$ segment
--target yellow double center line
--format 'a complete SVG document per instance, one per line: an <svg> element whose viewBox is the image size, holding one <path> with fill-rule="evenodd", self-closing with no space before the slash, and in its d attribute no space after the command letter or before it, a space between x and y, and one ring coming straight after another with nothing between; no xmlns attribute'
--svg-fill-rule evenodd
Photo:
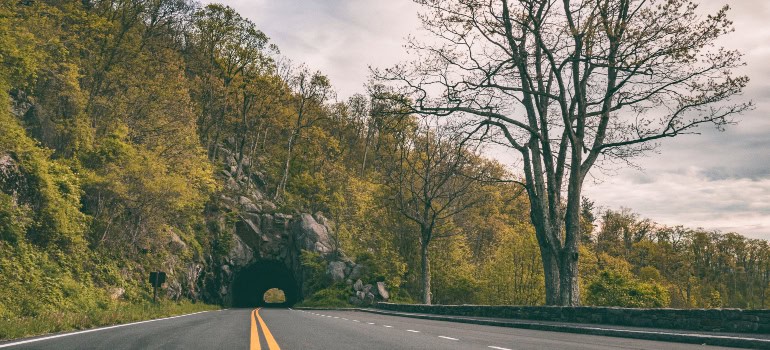
<svg viewBox="0 0 770 350"><path fill-rule="evenodd" d="M271 333L267 326L259 314L260 307L256 309L251 312L251 323L250 350L261 350L261 346L258 328L261 327L269 350L281 350Z"/></svg>

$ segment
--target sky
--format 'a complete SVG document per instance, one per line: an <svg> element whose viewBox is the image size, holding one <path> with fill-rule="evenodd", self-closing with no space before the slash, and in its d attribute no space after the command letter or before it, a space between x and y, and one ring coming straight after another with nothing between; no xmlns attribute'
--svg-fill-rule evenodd
<svg viewBox="0 0 770 350"><path fill-rule="evenodd" d="M739 124L721 132L705 128L701 129L702 134L683 136L664 141L657 153L636 160L639 169L616 166L605 172L595 171L586 181L585 194L601 208L610 209L628 208L658 223L741 233L748 237L770 239L770 19L770 0L697 0L703 12L712 12L726 4L731 5L730 18L734 21L735 32L722 39L720 45L744 52L747 65L741 72L752 79L742 98L754 102L757 108L738 117ZM251 20L278 45L283 56L321 71L329 77L341 99L364 90L370 66L383 68L408 60L409 56L403 46L408 36L420 34L420 24L416 16L421 7L408 0L221 0Z"/></svg>

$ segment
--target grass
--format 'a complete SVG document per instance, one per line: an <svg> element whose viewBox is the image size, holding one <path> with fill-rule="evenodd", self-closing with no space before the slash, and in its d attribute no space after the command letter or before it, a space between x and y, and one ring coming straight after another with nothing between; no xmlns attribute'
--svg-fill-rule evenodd
<svg viewBox="0 0 770 350"><path fill-rule="evenodd" d="M6 319L0 319L0 340L4 340L58 332L71 331L159 318L196 312L220 309L220 306L186 301L180 302L164 301L158 304L147 303L139 304L132 304L125 302L114 303L104 309L88 310L80 313L70 312L52 312L33 317Z"/></svg>

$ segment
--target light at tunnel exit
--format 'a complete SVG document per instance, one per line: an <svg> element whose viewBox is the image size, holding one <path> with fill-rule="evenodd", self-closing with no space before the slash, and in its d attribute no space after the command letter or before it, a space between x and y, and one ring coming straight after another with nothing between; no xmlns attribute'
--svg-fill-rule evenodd
<svg viewBox="0 0 770 350"><path fill-rule="evenodd" d="M265 292L263 298L264 302L268 304L282 304L286 302L285 294L283 290L276 288L272 288Z"/></svg>

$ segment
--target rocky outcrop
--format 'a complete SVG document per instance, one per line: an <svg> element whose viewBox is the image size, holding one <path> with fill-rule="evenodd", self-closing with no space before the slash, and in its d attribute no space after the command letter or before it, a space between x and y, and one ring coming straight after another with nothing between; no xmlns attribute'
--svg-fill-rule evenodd
<svg viewBox="0 0 770 350"><path fill-rule="evenodd" d="M250 168L250 162L245 162L240 168L236 159L226 148L220 148L220 153L224 166L219 175L225 185L220 195L220 205L212 210L213 232L229 232L232 236L232 242L229 254L222 259L211 264L200 283L204 298L210 301L228 304L232 294L230 289L234 276L246 267L261 261L281 262L293 275L296 280L297 288L303 296L307 292L304 283L308 275L301 264L300 257L302 251L306 250L321 255L328 263L326 271L331 281L336 282L350 281L359 278L365 267L355 264L338 249L333 237L333 224L320 213L282 213L277 210L277 206L267 198L263 174ZM220 213L219 217L213 219L214 213ZM230 214L221 215L222 211Z"/></svg>
<svg viewBox="0 0 770 350"><path fill-rule="evenodd" d="M352 284L353 295L348 298L348 302L357 306L370 306L379 301L388 301L389 297L389 293L384 282L378 282L374 285L370 284L363 284L362 280L358 279L355 283Z"/></svg>

